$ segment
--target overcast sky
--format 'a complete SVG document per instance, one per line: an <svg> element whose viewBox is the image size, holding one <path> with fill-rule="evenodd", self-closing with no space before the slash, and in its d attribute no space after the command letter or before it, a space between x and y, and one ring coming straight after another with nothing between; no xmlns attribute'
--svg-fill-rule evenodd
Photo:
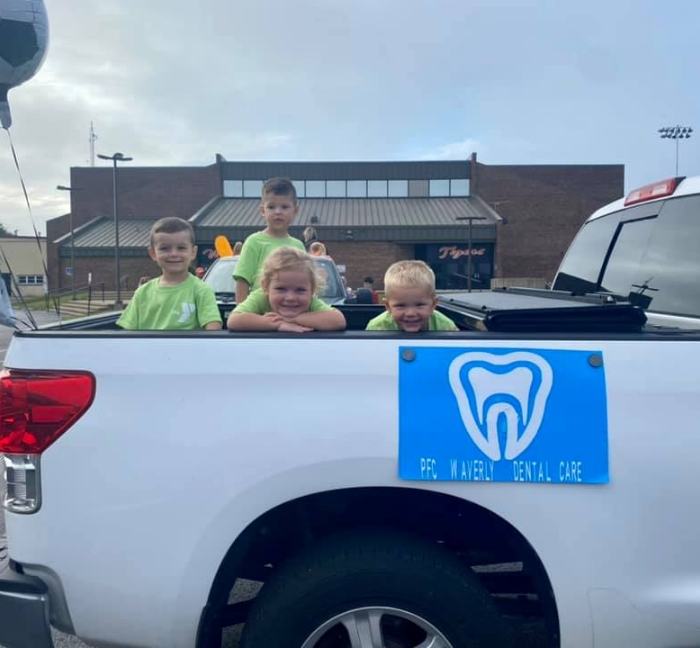
<svg viewBox="0 0 700 648"><path fill-rule="evenodd" d="M700 90L698 85L700 2L572 2L512 2L456 0L45 0L49 16L50 40L48 56L38 75L9 94L14 123L11 130L40 232L45 233L45 220L68 212L67 194L55 191L56 184L69 184L69 167L89 165L89 125L95 123L97 153L121 152L134 158L133 166L213 164L216 152L231 160L369 160L464 159L474 150L485 164L625 164L626 189L675 174L675 143L658 138L657 128L678 124L699 127ZM32 232L5 132L0 145L0 222L23 235ZM700 174L700 134L680 144L680 174Z"/></svg>

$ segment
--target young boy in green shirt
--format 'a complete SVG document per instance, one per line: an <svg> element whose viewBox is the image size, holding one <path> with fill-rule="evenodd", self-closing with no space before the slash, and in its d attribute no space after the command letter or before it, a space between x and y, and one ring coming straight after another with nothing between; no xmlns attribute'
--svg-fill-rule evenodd
<svg viewBox="0 0 700 648"><path fill-rule="evenodd" d="M431 268L424 261L409 260L393 263L384 276L385 304L386 311L373 319L367 324L366 330L402 331L413 333L424 331L454 331L459 330L453 321L435 309L437 302L435 291L435 277Z"/></svg>
<svg viewBox="0 0 700 648"><path fill-rule="evenodd" d="M234 273L236 284L236 302L240 304L244 301L252 290L260 287L260 276L263 263L269 254L280 247L293 247L305 252L305 247L300 240L290 236L288 232L290 225L298 213L299 209L296 191L292 182L285 178L273 178L267 180L263 186L259 210L266 223L266 228L249 236L243 245Z"/></svg>
<svg viewBox="0 0 700 648"><path fill-rule="evenodd" d="M157 220L151 229L148 253L161 269L161 276L151 280L139 287L117 322L121 328L132 330L191 330L203 328L207 330L218 330L222 328L221 318L213 290L187 270L198 253L194 238L194 231L190 223L179 218L168 217Z"/></svg>

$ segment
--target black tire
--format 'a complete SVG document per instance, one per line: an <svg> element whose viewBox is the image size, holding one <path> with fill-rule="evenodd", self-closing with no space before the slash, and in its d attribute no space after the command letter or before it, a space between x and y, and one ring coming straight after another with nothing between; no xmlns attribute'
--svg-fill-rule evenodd
<svg viewBox="0 0 700 648"><path fill-rule="evenodd" d="M498 648L511 646L511 635L505 620L498 614L489 596L471 571L454 556L440 547L409 535L382 530L357 532L324 540L291 559L265 584L252 609L242 637L242 648L300 648L314 632L339 615L365 608L398 610L426 622L455 648ZM403 618L381 617L400 627L401 638L381 641L388 648L407 648L419 645L424 639L418 638L412 643L410 623ZM344 648L351 646L341 626L317 644L320 648Z"/></svg>

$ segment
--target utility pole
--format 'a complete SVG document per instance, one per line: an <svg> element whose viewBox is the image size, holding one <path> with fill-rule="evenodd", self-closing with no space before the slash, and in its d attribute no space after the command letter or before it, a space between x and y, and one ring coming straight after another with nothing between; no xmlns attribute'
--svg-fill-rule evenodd
<svg viewBox="0 0 700 648"><path fill-rule="evenodd" d="M475 221L487 220L485 217L477 216L457 216L456 221L468 221L468 244L467 267L467 289L470 293L472 289L472 222Z"/></svg>
<svg viewBox="0 0 700 648"><path fill-rule="evenodd" d="M109 156L98 154L98 158L106 160L111 160L113 163L113 208L115 239L115 273L116 295L115 308L122 308L120 285L120 263L119 240L118 194L117 173L117 162L130 162L133 158L125 156L119 152Z"/></svg>
<svg viewBox="0 0 700 648"><path fill-rule="evenodd" d="M75 277L76 273L75 262L74 229L73 222L73 216L72 193L71 194L71 203L69 215L69 224L71 240L71 293L74 301L76 296L75 289ZM82 190L82 188L74 188L69 186L59 185L56 188L57 190L73 192Z"/></svg>
<svg viewBox="0 0 700 648"><path fill-rule="evenodd" d="M93 167L95 166L95 148L94 144L97 138L97 136L94 131L93 123L91 120L89 137L90 153L90 166Z"/></svg>

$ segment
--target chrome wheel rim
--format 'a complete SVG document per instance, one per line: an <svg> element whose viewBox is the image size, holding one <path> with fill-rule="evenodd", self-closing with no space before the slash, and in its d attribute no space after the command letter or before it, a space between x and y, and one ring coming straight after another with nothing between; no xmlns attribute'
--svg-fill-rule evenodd
<svg viewBox="0 0 700 648"><path fill-rule="evenodd" d="M354 609L337 615L325 622L311 633L300 648L453 648L451 644L438 629L422 617L401 609L381 606L374 606Z"/></svg>

